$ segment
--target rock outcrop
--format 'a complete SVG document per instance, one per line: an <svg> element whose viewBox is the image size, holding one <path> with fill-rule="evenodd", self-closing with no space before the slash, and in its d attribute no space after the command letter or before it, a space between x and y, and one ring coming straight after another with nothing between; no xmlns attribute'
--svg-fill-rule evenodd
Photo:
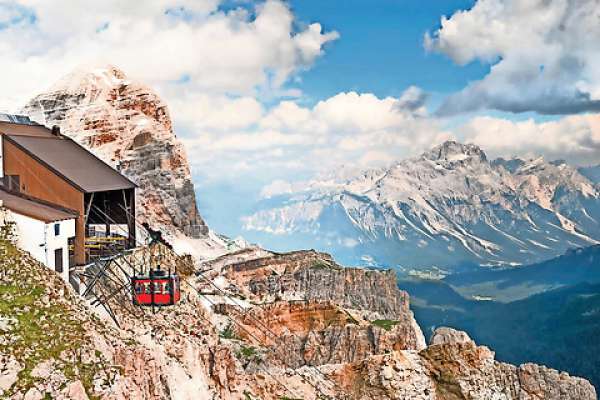
<svg viewBox="0 0 600 400"><path fill-rule="evenodd" d="M592 385L585 380L544 367L531 364L525 364L518 367L493 360L495 354L485 346L478 346L464 334L457 334L456 330L450 336L447 331L437 335L440 344L433 344L420 353L434 382L437 395L443 399L521 399L525 400L542 399L593 399L597 396Z"/></svg>
<svg viewBox="0 0 600 400"><path fill-rule="evenodd" d="M519 400L557 399L572 400L596 400L594 388L586 381L544 367L528 364L517 367L495 361L493 352L472 342L467 335L453 330L441 329L434 335L434 344L425 348L412 340L419 335L410 321L366 320L361 317L366 310L345 308L330 300L307 298L301 301L281 299L267 303L244 297L243 293L251 293L249 284L240 288L240 282L228 282L225 277L238 262L246 263L252 257L250 249L214 261L215 268L184 278L182 302L156 314L142 310L132 311L125 303L115 302L113 308L119 321L118 327L100 318L55 274L2 240L0 246L0 397L11 399L41 399L166 400L251 399L280 400L284 398L328 399ZM302 252L287 255L270 255L271 259L300 261ZM265 251L256 250L257 265L264 263ZM365 289L364 299L377 295L377 288ZM186 262L184 271L191 272L188 260L175 257L173 262ZM308 259L319 253L307 252L303 255ZM252 276L245 274L246 283L252 281ZM377 309L369 300L364 305ZM400 306L395 315L406 311Z"/></svg>
<svg viewBox="0 0 600 400"><path fill-rule="evenodd" d="M363 311L365 319L400 319L404 316L412 316L409 306L408 294L398 289L394 270L378 271L372 269L352 268L345 268L337 264L329 254L321 253L312 250L294 252L283 254L269 253L244 261L223 265L220 259L205 264L205 268L217 273L217 264L221 269L221 273L239 291L249 298L264 302L272 301L280 298L290 300L317 300L330 301L344 308Z"/></svg>
<svg viewBox="0 0 600 400"><path fill-rule="evenodd" d="M202 236L207 234L207 227L198 213L194 189L185 150L174 134L168 107L152 89L140 83L129 80L123 72L112 66L89 71L79 70L65 77L46 92L35 97L24 107L23 112L35 120L49 127L59 126L62 133L70 136L139 185L137 211L140 220L167 231L175 229L192 236Z"/></svg>
<svg viewBox="0 0 600 400"><path fill-rule="evenodd" d="M298 368L304 365L315 366L357 362L375 354L383 354L398 350L412 349L421 350L421 332L413 330L415 325L383 320L369 321L346 309L337 306L329 301L310 300L305 302L282 301L254 306L242 312L230 305L224 304L216 308L217 312L234 318L239 322L239 326L232 326L232 330L236 337L250 341L254 338L259 338L266 346L271 346L278 351L272 356L284 360L287 367Z"/></svg>
<svg viewBox="0 0 600 400"><path fill-rule="evenodd" d="M446 327L441 327L436 329L430 340L430 345L458 344L471 342L471 339L466 332L456 330L452 328Z"/></svg>

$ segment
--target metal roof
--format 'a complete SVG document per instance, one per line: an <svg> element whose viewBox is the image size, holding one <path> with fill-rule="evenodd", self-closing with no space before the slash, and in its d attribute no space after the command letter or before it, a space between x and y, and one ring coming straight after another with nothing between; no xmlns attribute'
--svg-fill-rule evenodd
<svg viewBox="0 0 600 400"><path fill-rule="evenodd" d="M32 124L24 124L16 123L8 121L3 121L0 118L0 133L4 134L13 135L42 136L40 137L52 137L54 136L50 130L42 125Z"/></svg>
<svg viewBox="0 0 600 400"><path fill-rule="evenodd" d="M76 218L78 214L74 211L68 210L61 207L39 202L30 198L14 193L10 193L0 189L0 202L2 202L2 206L16 213L30 217L47 223Z"/></svg>
<svg viewBox="0 0 600 400"><path fill-rule="evenodd" d="M135 184L71 139L64 136L51 135L50 137L32 136L5 134L5 138L42 163L80 190L87 193L136 188Z"/></svg>

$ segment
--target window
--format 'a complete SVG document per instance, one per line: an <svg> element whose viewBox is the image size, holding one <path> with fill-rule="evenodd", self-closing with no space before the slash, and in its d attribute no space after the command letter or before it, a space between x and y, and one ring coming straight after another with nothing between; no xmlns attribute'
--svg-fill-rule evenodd
<svg viewBox="0 0 600 400"><path fill-rule="evenodd" d="M60 234L60 225L59 223L55 223L54 226L54 232L55 236L59 236Z"/></svg>
<svg viewBox="0 0 600 400"><path fill-rule="evenodd" d="M6 175L4 178L3 186L9 191L20 192L20 176L18 175Z"/></svg>
<svg viewBox="0 0 600 400"><path fill-rule="evenodd" d="M61 273L63 272L63 250L61 247L60 249L56 249L54 253L55 257L55 264L54 264L56 272Z"/></svg>

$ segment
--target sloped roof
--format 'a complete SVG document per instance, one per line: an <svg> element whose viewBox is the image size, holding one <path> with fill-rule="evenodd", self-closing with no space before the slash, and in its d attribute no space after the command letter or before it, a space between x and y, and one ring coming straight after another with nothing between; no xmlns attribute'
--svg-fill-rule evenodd
<svg viewBox="0 0 600 400"><path fill-rule="evenodd" d="M5 208L19 214L27 216L47 223L76 218L77 212L37 201L14 193L10 193L0 189L0 200Z"/></svg>
<svg viewBox="0 0 600 400"><path fill-rule="evenodd" d="M135 184L71 139L64 136L57 136L50 134L50 136L33 136L14 134L4 134L6 139L45 165L80 190L87 193L136 188Z"/></svg>
<svg viewBox="0 0 600 400"><path fill-rule="evenodd" d="M16 123L8 121L3 121L0 117L0 133L11 135L20 135L33 136L48 137L52 137L53 135L50 130L42 125L34 124L24 124Z"/></svg>

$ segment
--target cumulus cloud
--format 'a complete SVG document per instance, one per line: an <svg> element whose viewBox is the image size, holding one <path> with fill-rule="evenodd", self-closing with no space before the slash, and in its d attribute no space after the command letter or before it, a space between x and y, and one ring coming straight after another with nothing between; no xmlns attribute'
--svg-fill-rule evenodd
<svg viewBox="0 0 600 400"><path fill-rule="evenodd" d="M459 133L465 141L477 144L493 156L511 157L518 156L527 158L542 155L551 160L558 159L564 159L575 165L582 165L600 162L600 115L573 115L554 121L538 123L531 119L525 121L515 122L500 118L484 117L477 117L467 123L459 129Z"/></svg>
<svg viewBox="0 0 600 400"><path fill-rule="evenodd" d="M470 84L460 92L450 97L443 103L438 112L442 115L449 115L486 108L512 112L534 111L543 114L566 114L600 110L600 70L596 67L600 61L600 8L597 0L478 0L471 10L457 12L449 18L442 17L440 29L425 36L425 45L427 49L445 54L457 63L463 65L476 60L491 64L490 72L482 79Z"/></svg>
<svg viewBox="0 0 600 400"><path fill-rule="evenodd" d="M225 95L207 94L201 92L185 93L175 93L169 92L169 105L172 116L180 130L185 135L198 135L195 133L207 130L220 132L246 128L260 121L264 112L263 105L254 97L248 96L230 97Z"/></svg>
<svg viewBox="0 0 600 400"><path fill-rule="evenodd" d="M413 112L419 111L425 114L425 103L429 95L421 89L415 86L411 86L406 90L398 100L397 104L397 108L401 110L405 110Z"/></svg>
<svg viewBox="0 0 600 400"><path fill-rule="evenodd" d="M164 93L174 94L169 100L181 97L183 93L196 92L223 95L254 95L257 90L281 90L290 77L307 68L322 54L324 45L338 37L336 32L324 32L319 22L298 29L291 11L283 1L269 0L256 6L252 12L240 8L225 12L218 8L220 2L216 0L151 0L143 3L109 0L100 2L89 0L70 2L68 7L60 6L56 1L38 0L20 0L2 3L0 10L0 48L3 58L3 72L0 76L3 93L9 93L0 107L14 109L69 71L82 64L114 63L134 77L155 86Z"/></svg>
<svg viewBox="0 0 600 400"><path fill-rule="evenodd" d="M278 195L294 193L294 188L293 184L281 179L277 179L263 187L260 193L261 198L265 198L268 199Z"/></svg>
<svg viewBox="0 0 600 400"><path fill-rule="evenodd" d="M218 177L228 174L235 176L249 172L248 165L254 165L253 172L259 175L290 179L295 176L304 177L338 168L342 164L349 164L359 168L379 167L428 148L454 136L442 129L436 119L428 116L422 102L424 97L420 89L410 88L399 96L380 98L370 93L344 92L318 102L312 107L304 106L295 101L283 101L268 109L239 104L219 105L222 109L233 109L238 106L243 110L251 109L253 112L239 111L240 115L251 115L246 120L247 124L232 125L230 129L217 129L208 127L206 122L200 122L194 136L185 139L190 153L203 155L192 160L197 169ZM272 196L275 188L279 190L283 187L280 182L264 190Z"/></svg>

